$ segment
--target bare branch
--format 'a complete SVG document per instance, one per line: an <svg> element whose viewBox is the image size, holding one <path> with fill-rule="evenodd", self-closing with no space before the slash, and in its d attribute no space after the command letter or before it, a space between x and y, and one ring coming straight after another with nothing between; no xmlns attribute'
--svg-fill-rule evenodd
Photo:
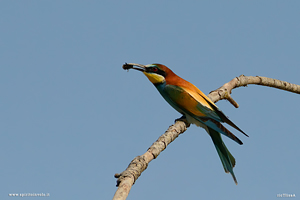
<svg viewBox="0 0 300 200"><path fill-rule="evenodd" d="M141 174L147 167L149 163L154 159L172 142L181 134L185 132L190 125L183 117L179 119L171 126L168 129L163 135L159 137L157 141L153 143L146 153L133 159L125 171L120 174L115 174L115 178L118 178L117 183L118 188L112 200L125 200L129 193L132 186ZM232 89L250 84L254 84L272 87L300 94L300 85L297 85L282 81L265 77L255 76L257 77L250 76L246 76L242 75L233 79L216 90L212 91L208 96L213 102L216 102L223 99L226 99L237 108L240 106L230 96Z"/></svg>
<svg viewBox="0 0 300 200"><path fill-rule="evenodd" d="M167 131L157 139L157 141L153 143L146 153L133 159L125 171L120 174L115 174L115 178L118 178L117 183L118 189L114 195L113 200L125 200L127 197L132 186L141 174L147 167L149 162L150 162L154 159L172 142L181 134L186 131L190 124L183 118L179 118L181 119L176 120L175 124L169 127Z"/></svg>
<svg viewBox="0 0 300 200"><path fill-rule="evenodd" d="M225 84L221 87L216 90L212 91L208 96L213 102L216 102L223 99L227 99L231 104L237 108L240 106L234 101L230 95L232 91L232 89L243 86L245 87L249 84L253 84L271 87L295 93L300 94L300 85L293 84L275 79L265 77L257 76L256 77L252 76L248 76L240 75L240 76L233 79L229 82Z"/></svg>

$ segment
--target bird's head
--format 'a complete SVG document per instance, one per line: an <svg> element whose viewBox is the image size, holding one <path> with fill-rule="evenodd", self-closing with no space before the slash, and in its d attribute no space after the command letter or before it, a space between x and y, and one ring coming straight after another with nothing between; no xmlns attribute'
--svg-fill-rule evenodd
<svg viewBox="0 0 300 200"><path fill-rule="evenodd" d="M123 69L127 70L132 69L138 70L143 72L151 82L155 85L160 84L165 82L168 75L173 74L173 73L170 69L165 66L161 64L152 64L146 65L131 63L126 63L123 65Z"/></svg>

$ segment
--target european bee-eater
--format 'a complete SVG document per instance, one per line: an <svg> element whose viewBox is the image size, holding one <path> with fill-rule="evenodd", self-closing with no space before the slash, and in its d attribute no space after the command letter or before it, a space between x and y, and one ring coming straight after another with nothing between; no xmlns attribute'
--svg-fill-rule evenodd
<svg viewBox="0 0 300 200"><path fill-rule="evenodd" d="M225 115L210 99L195 86L189 82L181 78L168 68L161 64L156 64L144 65L132 63L125 63L122 69L135 69L143 72L146 76L154 85L163 97L173 108L186 117L187 122L194 124L205 129L211 137L220 158L223 166L226 173L230 172L236 184L238 184L232 168L235 166L235 159L229 151L223 142L220 133L221 133L235 141L239 144L243 144L239 139L222 125L221 122L225 122L247 136L244 132L225 116Z"/></svg>

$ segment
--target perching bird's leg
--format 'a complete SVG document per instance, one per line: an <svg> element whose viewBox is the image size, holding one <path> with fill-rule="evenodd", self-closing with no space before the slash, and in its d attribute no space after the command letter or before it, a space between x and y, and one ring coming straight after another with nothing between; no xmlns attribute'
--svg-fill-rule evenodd
<svg viewBox="0 0 300 200"><path fill-rule="evenodd" d="M190 124L187 120L185 115L181 116L180 118L176 119L175 120L175 124L177 121L181 121L185 123L187 128L191 125Z"/></svg>

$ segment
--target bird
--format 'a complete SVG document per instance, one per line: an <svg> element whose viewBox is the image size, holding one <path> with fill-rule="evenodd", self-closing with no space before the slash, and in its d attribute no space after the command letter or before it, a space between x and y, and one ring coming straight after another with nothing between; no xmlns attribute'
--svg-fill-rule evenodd
<svg viewBox="0 0 300 200"><path fill-rule="evenodd" d="M185 117L188 123L204 128L211 138L219 156L224 169L226 173L230 173L236 185L238 184L237 180L233 171L236 161L225 145L222 139L221 134L225 135L242 146L243 142L220 123L226 123L248 137L250 137L231 121L207 96L194 85L178 76L170 69L164 65L160 64L153 64L145 65L133 63L126 63L122 66L124 70L134 69L142 72L156 88L162 96L171 106Z"/></svg>

